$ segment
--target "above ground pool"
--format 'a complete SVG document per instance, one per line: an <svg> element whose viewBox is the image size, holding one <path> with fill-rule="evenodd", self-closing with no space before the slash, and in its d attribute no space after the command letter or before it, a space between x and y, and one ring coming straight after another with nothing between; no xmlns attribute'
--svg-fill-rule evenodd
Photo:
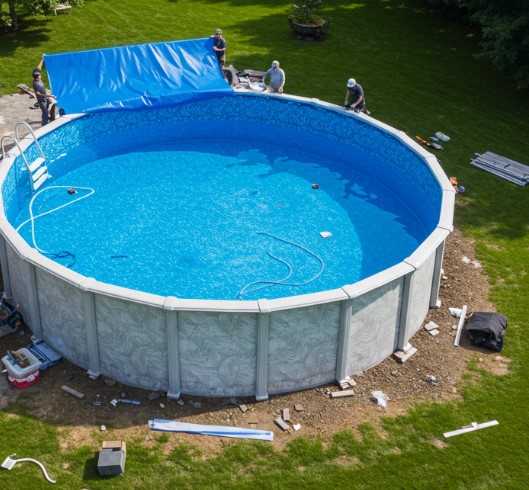
<svg viewBox="0 0 529 490"><path fill-rule="evenodd" d="M355 115L328 104L291 97L239 93L167 108L67 116L37 132L50 177L34 191L25 162L20 156L7 159L1 169L3 208L1 264L7 294L15 298L34 333L95 376L103 374L135 386L166 390L173 398L183 393L210 396L255 395L258 399L343 378L378 363L398 348L404 348L430 308L436 305L444 242L452 224L453 190L434 157L412 142L407 136L364 115ZM28 163L39 157L38 149L29 136L22 143Z"/></svg>

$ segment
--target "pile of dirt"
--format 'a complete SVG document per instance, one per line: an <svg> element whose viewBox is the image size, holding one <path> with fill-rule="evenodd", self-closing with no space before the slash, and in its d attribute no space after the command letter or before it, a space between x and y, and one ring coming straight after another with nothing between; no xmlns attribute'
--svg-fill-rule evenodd
<svg viewBox="0 0 529 490"><path fill-rule="evenodd" d="M148 420L158 418L196 423L257 428L275 431L274 446L279 449L296 436L328 435L345 428L354 430L362 421L377 424L382 416L403 414L410 402L422 400L446 400L458 397L457 385L468 361L477 356L481 363L498 374L508 372L508 358L471 346L464 332L459 347L454 346L455 327L459 320L450 314L448 308L468 305L468 312L495 310L488 300L489 283L476 259L472 243L456 230L447 238L440 295L442 307L430 311L424 323L435 322L439 327L439 335L433 336L422 327L410 341L418 351L403 364L391 357L375 367L352 377L354 396L332 399L330 393L341 389L335 384L295 393L273 396L267 401L257 402L252 398L225 399L219 398L212 399L184 396L178 401L166 398L164 394L128 387L103 377L92 381L85 371L64 360L43 372L39 382L21 391L8 384L6 374L0 377L0 408L9 413L9 402L16 401L20 394L26 392L32 395L24 400L31 414L41 420L51 420L64 428L63 447L79 444L93 444L96 451L99 444L94 436L105 427L113 432L111 438L129 441L139 436L148 444L155 438L148 425ZM213 454L230 441L222 438L171 433L169 445L185 440L202 449L203 454ZM23 332L11 334L1 339L1 352L26 346L30 343L30 333L26 328ZM299 424L301 429L282 432L273 421L283 414L283 409L290 409L290 425ZM373 398L372 391L380 391L390 399L385 410ZM64 384L86 395L82 400L60 389ZM118 403L114 406L110 401L120 399L139 400L139 404ZM97 395L101 405L93 405Z"/></svg>

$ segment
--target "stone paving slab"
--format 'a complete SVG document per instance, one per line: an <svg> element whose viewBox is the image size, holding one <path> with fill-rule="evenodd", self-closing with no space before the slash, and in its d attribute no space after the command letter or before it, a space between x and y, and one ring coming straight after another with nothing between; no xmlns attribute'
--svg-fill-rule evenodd
<svg viewBox="0 0 529 490"><path fill-rule="evenodd" d="M41 122L41 112L39 108L33 108L37 99L28 97L30 95L19 93L12 94L0 97L0 139L5 135L14 135L15 125L20 122L26 122L34 129L39 129ZM0 155L1 157L1 148Z"/></svg>

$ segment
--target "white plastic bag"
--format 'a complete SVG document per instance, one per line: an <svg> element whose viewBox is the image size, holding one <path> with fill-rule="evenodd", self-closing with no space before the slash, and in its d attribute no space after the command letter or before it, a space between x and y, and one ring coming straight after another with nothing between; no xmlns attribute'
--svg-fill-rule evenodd
<svg viewBox="0 0 529 490"><path fill-rule="evenodd" d="M374 391L370 394L375 400L379 406L383 407L384 409L387 407L387 403L390 399L381 391Z"/></svg>

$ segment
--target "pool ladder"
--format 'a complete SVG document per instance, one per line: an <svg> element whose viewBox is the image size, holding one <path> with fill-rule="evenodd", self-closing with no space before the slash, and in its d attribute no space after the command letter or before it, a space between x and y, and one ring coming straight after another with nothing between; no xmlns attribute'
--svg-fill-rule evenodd
<svg viewBox="0 0 529 490"><path fill-rule="evenodd" d="M30 126L25 122L20 122L15 127L15 136L6 135L2 138L1 143L3 158L4 160L8 154L5 149L5 140L10 139L13 141L18 149L21 156L25 163L27 171L29 173L32 190L35 191L41 187L47 179L51 177L46 166L46 158L35 134ZM32 137L40 155L31 163L29 163L26 156L20 146L20 142L19 131L20 127L24 127L29 130L29 133Z"/></svg>

